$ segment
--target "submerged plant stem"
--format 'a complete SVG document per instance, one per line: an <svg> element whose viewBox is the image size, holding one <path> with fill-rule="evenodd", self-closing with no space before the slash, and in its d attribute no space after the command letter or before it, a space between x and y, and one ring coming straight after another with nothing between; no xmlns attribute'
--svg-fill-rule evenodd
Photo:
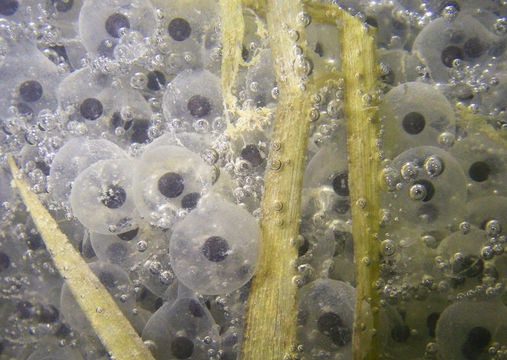
<svg viewBox="0 0 507 360"><path fill-rule="evenodd" d="M369 29L357 19L340 10L339 22L342 62L345 90L345 110L347 126L347 138L349 169L349 180L356 275L356 288L357 292L352 343L354 360L379 359L378 339L375 335L375 329L379 328L377 291L374 287L379 275L379 258L378 235L380 220L380 188L378 177L380 166L377 141L380 128L374 99L378 82L375 43Z"/></svg>
<svg viewBox="0 0 507 360"><path fill-rule="evenodd" d="M29 185L22 179L20 172L12 158L10 158L9 163L13 177L13 181L20 194L23 201L35 224L56 267L68 285L76 301L86 316L96 334L112 358L116 360L155 360L150 352L129 322L124 316L114 300L80 255L74 248L65 235L60 231L56 222L34 193L30 189Z"/></svg>
<svg viewBox="0 0 507 360"><path fill-rule="evenodd" d="M289 29L304 31L298 21L298 14L302 9L302 4L297 1L274 0L267 3L267 23L277 83L280 93L275 117L266 173L262 209L261 231L262 237L259 265L252 283L248 301L242 345L242 360L281 360L291 352L291 348L295 343L296 307L295 295L297 287L293 279L296 274L294 263L297 257L297 240L299 229L302 180L309 128L310 96L311 92L309 82L294 69L296 58L293 49L296 44L290 36ZM306 90L301 86L306 81Z"/></svg>

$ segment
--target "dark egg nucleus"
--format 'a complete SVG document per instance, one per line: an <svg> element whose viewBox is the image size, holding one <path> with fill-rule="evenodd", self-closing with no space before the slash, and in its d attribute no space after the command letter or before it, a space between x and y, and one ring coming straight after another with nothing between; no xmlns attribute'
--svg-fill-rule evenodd
<svg viewBox="0 0 507 360"><path fill-rule="evenodd" d="M73 6L74 0L52 0L53 5L58 12L67 12L71 10Z"/></svg>
<svg viewBox="0 0 507 360"><path fill-rule="evenodd" d="M253 144L247 144L241 151L241 155L240 153L241 158L249 162L252 166L252 167L256 167L262 164L263 159L259 150L257 146Z"/></svg>
<svg viewBox="0 0 507 360"><path fill-rule="evenodd" d="M344 346L351 342L352 336L352 332L350 328L344 326L343 322L341 318L338 314L331 312L326 312L319 317L317 321L317 325L318 329L322 334L327 336L338 346Z"/></svg>
<svg viewBox="0 0 507 360"><path fill-rule="evenodd" d="M4 252L0 252L0 272L1 272L9 268L11 264L10 257Z"/></svg>
<svg viewBox="0 0 507 360"><path fill-rule="evenodd" d="M454 67L453 66L454 60L458 59L462 59L464 58L464 54L463 50L459 47L457 46L451 45L447 47L441 52L441 60L444 65L450 68Z"/></svg>
<svg viewBox="0 0 507 360"><path fill-rule="evenodd" d="M127 196L126 191L121 186L117 185L110 185L104 192L101 197L100 200L105 207L112 209L116 209L121 207L125 203Z"/></svg>
<svg viewBox="0 0 507 360"><path fill-rule="evenodd" d="M155 70L153 71L148 72L147 77L148 78L147 87L149 90L156 91L160 90L162 87L166 85L166 80L165 76L161 71Z"/></svg>
<svg viewBox="0 0 507 360"><path fill-rule="evenodd" d="M172 172L168 172L161 176L158 181L158 188L161 194L169 198L173 198L177 197L183 193L184 187L184 181L183 177L179 174Z"/></svg>
<svg viewBox="0 0 507 360"><path fill-rule="evenodd" d="M19 7L19 2L16 0L0 0L0 15L9 16L14 15L17 11Z"/></svg>
<svg viewBox="0 0 507 360"><path fill-rule="evenodd" d="M207 239L202 247L202 252L205 257L210 261L215 262L221 262L227 258L229 249L229 245L225 239L219 236L212 236Z"/></svg>
<svg viewBox="0 0 507 360"><path fill-rule="evenodd" d="M194 209L197 205L201 196L200 193L196 192L192 192L187 194L182 198L181 203L182 208L189 210L190 210Z"/></svg>
<svg viewBox="0 0 507 360"><path fill-rule="evenodd" d="M192 341L186 337L180 336L174 338L171 344L171 352L173 356L177 359L186 359L192 356L194 349L194 345Z"/></svg>
<svg viewBox="0 0 507 360"><path fill-rule="evenodd" d="M128 19L125 15L118 13L114 13L108 17L105 23L105 28L108 34L115 38L119 38L121 34L120 33L120 29L123 28L129 29L130 27L130 23Z"/></svg>
<svg viewBox="0 0 507 360"><path fill-rule="evenodd" d="M334 191L337 195L344 196L349 196L348 177L348 173L346 172L341 172L336 174L335 174L332 179L332 186Z"/></svg>
<svg viewBox="0 0 507 360"><path fill-rule="evenodd" d="M43 93L43 89L41 84L37 81L33 80L29 80L22 83L19 88L19 92L20 96L24 101L29 102L34 102L38 100L42 97Z"/></svg>
<svg viewBox="0 0 507 360"><path fill-rule="evenodd" d="M193 95L189 100L187 104L187 108L191 115L196 118L201 118L207 116L211 112L212 108L211 104L208 98L200 95Z"/></svg>
<svg viewBox="0 0 507 360"><path fill-rule="evenodd" d="M201 318L202 317L205 315L204 310L200 302L194 299L190 299L188 305L188 309L189 311L193 316Z"/></svg>
<svg viewBox="0 0 507 360"><path fill-rule="evenodd" d="M168 28L168 32L172 39L176 41L183 41L189 38L191 31L191 27L188 21L182 18L175 18L170 21Z"/></svg>
<svg viewBox="0 0 507 360"><path fill-rule="evenodd" d="M426 122L424 116L417 112L410 112L404 116L402 122L402 126L405 132L411 135L416 135L423 131L425 127Z"/></svg>
<svg viewBox="0 0 507 360"><path fill-rule="evenodd" d="M39 315L39 322L42 323L48 324L53 323L57 321L59 317L59 311L55 306L51 305L46 305L48 306L41 306L40 312Z"/></svg>
<svg viewBox="0 0 507 360"><path fill-rule="evenodd" d="M466 340L461 349L463 356L468 360L474 360L478 359L490 342L492 337L490 331L483 327L479 326L473 328L468 332Z"/></svg>
<svg viewBox="0 0 507 360"><path fill-rule="evenodd" d="M123 233L117 234L115 235L122 240L127 241L129 241L133 239L138 235L139 229L140 228L136 228L134 229Z"/></svg>
<svg viewBox="0 0 507 360"><path fill-rule="evenodd" d="M475 162L469 167L468 174L473 181L478 182L482 182L486 181L489 177L491 172L491 169L488 163L481 161L477 161L479 162Z"/></svg>
<svg viewBox="0 0 507 360"><path fill-rule="evenodd" d="M80 112L82 116L86 119L91 120L95 120L99 118L102 114L103 112L103 106L101 102L97 99L95 98L87 98L81 103L80 108Z"/></svg>

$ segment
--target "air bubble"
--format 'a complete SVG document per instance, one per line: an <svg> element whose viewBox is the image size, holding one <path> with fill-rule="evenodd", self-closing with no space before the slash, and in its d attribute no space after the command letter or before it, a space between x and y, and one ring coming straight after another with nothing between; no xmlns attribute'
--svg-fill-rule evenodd
<svg viewBox="0 0 507 360"><path fill-rule="evenodd" d="M436 156L429 156L425 161L424 166L427 173L430 177L435 177L440 175L444 170L444 165L442 161Z"/></svg>
<svg viewBox="0 0 507 360"><path fill-rule="evenodd" d="M381 253L385 256L391 256L395 254L396 249L394 241L390 240L383 240L380 245L380 249Z"/></svg>

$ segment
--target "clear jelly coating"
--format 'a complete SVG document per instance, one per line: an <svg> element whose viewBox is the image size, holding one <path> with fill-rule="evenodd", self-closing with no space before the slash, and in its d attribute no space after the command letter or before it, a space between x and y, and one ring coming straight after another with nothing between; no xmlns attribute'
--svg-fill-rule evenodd
<svg viewBox="0 0 507 360"><path fill-rule="evenodd" d="M143 340L148 341L154 344L152 352L157 360L168 359L203 359L207 357L207 353L213 349L216 349L219 337L217 328L212 317L205 305L200 302L195 298L182 297L172 303L166 303L161 307L151 316L142 333ZM210 340L205 341L201 341L206 338Z"/></svg>
<svg viewBox="0 0 507 360"><path fill-rule="evenodd" d="M91 165L101 160L112 159L126 159L127 155L120 147L113 143L103 139L90 139L81 137L68 140L57 152L51 164L50 173L48 179L48 190L54 200L66 204L70 204L70 195L73 182L79 174Z"/></svg>
<svg viewBox="0 0 507 360"><path fill-rule="evenodd" d="M388 92L379 110L379 116L383 123L385 134L384 140L385 144L384 150L387 156L394 157L416 145L421 146L426 145L437 146L439 137L443 132L454 134L455 130L455 119L454 112L450 104L443 94L442 94L431 85L420 82L408 82L399 85ZM425 101L421 102L422 97Z"/></svg>
<svg viewBox="0 0 507 360"><path fill-rule="evenodd" d="M206 70L186 70L177 75L167 87L162 103L165 117L171 122L175 118L193 125L195 121L205 119L210 125L216 117L222 116L223 106L221 96L221 91L220 80L217 76Z"/></svg>
<svg viewBox="0 0 507 360"><path fill-rule="evenodd" d="M92 165L77 176L73 184L70 199L73 213L89 230L104 234L123 233L135 228L138 216L136 212L132 182L133 160L102 160Z"/></svg>
<svg viewBox="0 0 507 360"><path fill-rule="evenodd" d="M505 196L507 194L505 191L504 180L507 175L507 152L505 148L501 146L496 142L481 134L466 136L462 141L457 141L450 151L453 156L459 161L466 175L469 195L474 198L494 194Z"/></svg>
<svg viewBox="0 0 507 360"><path fill-rule="evenodd" d="M0 119L6 119L3 123L3 131L10 135L20 130L14 118L30 124L35 124L38 115L43 110L49 112L53 110L57 102L55 91L62 77L58 70L57 66L42 54L38 50L34 45L29 42L22 40L18 42L3 40L5 48L3 52L12 56L5 57L5 61L0 61L0 76L3 80L0 84L0 90L3 95L0 99Z"/></svg>
<svg viewBox="0 0 507 360"><path fill-rule="evenodd" d="M461 167L457 161L445 151L435 147L422 146L410 149L397 156L393 161L391 168L384 172L384 180L395 185L391 202L392 209L399 214L399 218L413 224L424 227L428 230L434 227L452 223L459 215L467 198L465 176ZM392 175L389 173L394 170Z"/></svg>
<svg viewBox="0 0 507 360"><path fill-rule="evenodd" d="M419 33L414 42L413 47L413 52L419 56L429 68L432 78L438 81L448 81L451 77L451 71L454 67L458 67L458 61L468 64L475 64L491 55L489 54L493 44L497 39L495 35L490 32L475 18L465 13L460 14L452 22L442 17L435 20L429 24Z"/></svg>
<svg viewBox="0 0 507 360"><path fill-rule="evenodd" d="M123 58L124 60L131 61L142 55L146 48L139 42L137 51L131 51L130 46L132 45L129 40L140 38L151 35L155 28L155 19L154 8L148 0L142 0L128 1L124 0L118 1L107 1L85 0L81 8L79 16L79 33L86 50L98 57L99 56Z"/></svg>
<svg viewBox="0 0 507 360"><path fill-rule="evenodd" d="M505 321L507 317L507 311L504 305L495 301L486 302L482 301L462 301L449 306L440 316L436 329L436 338L439 345L439 353L442 358L447 358L460 360L479 359L487 359L490 346L494 343L505 343L507 340L507 329Z"/></svg>
<svg viewBox="0 0 507 360"><path fill-rule="evenodd" d="M206 192L207 188L211 185L209 169L198 154L179 146L163 145L159 146L154 144L147 148L136 165L134 172L133 186L136 208L141 216L154 225L164 228L171 226L174 222L180 210L191 211L196 207L200 197Z"/></svg>
<svg viewBox="0 0 507 360"><path fill-rule="evenodd" d="M188 287L203 294L224 294L239 288L251 279L257 265L258 256L259 226L255 218L242 208L225 200L219 195L211 193L202 199L198 207L180 222L175 227L170 240L170 251L171 263L178 280Z"/></svg>
<svg viewBox="0 0 507 360"><path fill-rule="evenodd" d="M298 336L302 339L305 350L317 359L323 359L332 354L341 354L344 358L348 358L351 352L352 326L354 315L355 289L347 283L328 279L319 279L301 288L298 294Z"/></svg>

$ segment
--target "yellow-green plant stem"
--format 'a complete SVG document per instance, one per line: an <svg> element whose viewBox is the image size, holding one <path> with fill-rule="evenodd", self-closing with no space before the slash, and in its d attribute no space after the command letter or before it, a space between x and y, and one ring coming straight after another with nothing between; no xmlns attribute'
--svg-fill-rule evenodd
<svg viewBox="0 0 507 360"><path fill-rule="evenodd" d="M380 165L377 142L379 138L380 127L377 116L377 108L375 104L375 93L378 83L378 65L376 61L375 43L370 30L357 19L340 10L339 22L342 63L342 70L345 88L345 106L349 168L349 181L356 275L356 286L357 294L352 344L354 360L379 359L378 339L374 334L379 325L378 316L378 297L375 285L379 272L379 246L378 235L380 219L380 186L378 180Z"/></svg>
<svg viewBox="0 0 507 360"><path fill-rule="evenodd" d="M116 360L155 360L150 352L129 322L124 316L111 296L80 255L74 248L65 235L60 231L56 222L34 193L30 189L28 185L22 178L20 172L12 158L10 158L9 163L13 177L13 182L19 193L37 228L56 267L68 285L78 304L86 316L96 334L112 358Z"/></svg>
<svg viewBox="0 0 507 360"><path fill-rule="evenodd" d="M240 0L219 0L221 20L222 40L222 56L221 73L222 91L224 99L225 109L227 117L236 107L237 98L233 93L233 88L236 84L239 67L242 60L241 54L242 50L242 43L244 35L244 29L243 8Z"/></svg>
<svg viewBox="0 0 507 360"><path fill-rule="evenodd" d="M297 30L304 41L304 30L298 19L298 15L303 9L300 1L272 0L267 3L266 17L277 84L280 91L273 127L273 132L265 179L261 226L262 238L259 265L252 283L246 313L241 356L241 360L282 360L291 353L291 347L295 345L296 308L296 284L292 280L296 274L294 262L297 257L296 241L299 230L302 180L309 128L310 98L310 84L304 91L305 75L298 72L294 65L298 59L293 48L297 45L289 30Z"/></svg>

